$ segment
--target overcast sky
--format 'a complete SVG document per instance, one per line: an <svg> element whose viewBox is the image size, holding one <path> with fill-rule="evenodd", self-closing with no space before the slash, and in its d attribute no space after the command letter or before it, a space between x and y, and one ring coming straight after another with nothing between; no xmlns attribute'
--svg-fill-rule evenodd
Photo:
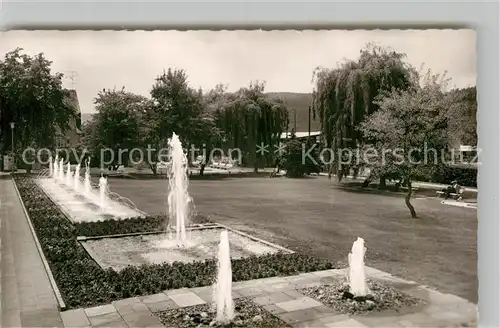
<svg viewBox="0 0 500 328"><path fill-rule="evenodd" d="M334 68L343 58L356 59L361 49L368 41L391 47L408 55L407 61L418 69L422 63L436 73L447 71L456 87L476 86L476 33L472 30L400 30L348 31L334 30L330 31L217 31L153 31L118 32L108 31L20 31L0 32L0 54L3 59L4 53L21 46L29 54L43 53L52 61L54 70L70 75L70 71L76 71L75 84L82 112L93 112L93 99L100 89L125 86L128 91L147 96L156 76L169 67L186 69L192 87L209 89L220 83L228 84L231 91L246 85L251 81L266 80L266 91L280 92L312 92L312 72L318 66ZM64 85L70 88L71 82L67 80Z"/></svg>

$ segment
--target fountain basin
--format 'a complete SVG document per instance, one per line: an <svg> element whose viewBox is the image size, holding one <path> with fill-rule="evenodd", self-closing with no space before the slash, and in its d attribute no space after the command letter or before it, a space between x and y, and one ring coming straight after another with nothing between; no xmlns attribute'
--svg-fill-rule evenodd
<svg viewBox="0 0 500 328"><path fill-rule="evenodd" d="M282 252L292 253L294 252L279 246L218 224L212 224L195 227L185 227L190 242L185 246L177 246L174 233L169 240L165 232L145 234L132 234L96 237L79 237L80 243L97 263L104 269L111 268L118 271L130 265L135 266L146 264L154 264L180 262L185 263L189 262L216 258L221 231L227 228L231 253L231 258L235 259L264 254Z"/></svg>
<svg viewBox="0 0 500 328"><path fill-rule="evenodd" d="M62 182L49 179L37 179L37 183L51 200L60 207L63 213L74 222L90 222L101 221L112 218L117 219L144 216L144 213L131 207L112 200L108 200L108 205L103 212L99 205L99 195L93 192L89 195L84 195L67 186Z"/></svg>

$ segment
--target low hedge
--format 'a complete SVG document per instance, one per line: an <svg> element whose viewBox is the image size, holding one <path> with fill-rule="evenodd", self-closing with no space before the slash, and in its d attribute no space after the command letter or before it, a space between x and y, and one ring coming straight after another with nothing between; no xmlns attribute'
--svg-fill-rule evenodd
<svg viewBox="0 0 500 328"><path fill-rule="evenodd" d="M142 217L134 217L116 220L114 219L107 219L103 221L93 222L79 222L73 224L76 230L77 235L89 237L96 236L102 236L120 234L138 233L143 232L154 232L165 231L167 220L165 215L152 215L154 216ZM207 217L197 214L191 223L199 224L212 222Z"/></svg>
<svg viewBox="0 0 500 328"><path fill-rule="evenodd" d="M107 222L101 223L72 224L62 213L59 208L47 197L29 175L16 175L15 180L41 245L58 286L68 308L86 307L109 303L118 299L151 294L171 289L212 285L216 269L216 260L210 260L187 263L176 262L172 264L144 265L137 267L130 266L118 272L111 269L103 270L88 254L77 240L78 235L94 235L135 231L139 232L161 226L160 218L150 218L146 220L133 219L120 221L116 223ZM233 281L239 281L276 276L282 276L314 271L330 269L335 267L331 262L296 253L292 254L277 253L232 260Z"/></svg>
<svg viewBox="0 0 500 328"><path fill-rule="evenodd" d="M438 171L431 177L430 182L438 183L443 184L448 184L452 181L456 180L461 185L471 187L477 187L477 168L465 167L445 167Z"/></svg>

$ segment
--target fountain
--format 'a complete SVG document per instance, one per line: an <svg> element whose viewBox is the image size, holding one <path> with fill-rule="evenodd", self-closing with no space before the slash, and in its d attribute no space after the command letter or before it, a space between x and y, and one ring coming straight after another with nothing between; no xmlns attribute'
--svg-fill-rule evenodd
<svg viewBox="0 0 500 328"><path fill-rule="evenodd" d="M107 192L107 179L101 175L100 179L99 180L99 204L102 212L105 208L107 204L106 194Z"/></svg>
<svg viewBox="0 0 500 328"><path fill-rule="evenodd" d="M64 161L62 157L59 162L58 169L59 167L59 171L58 178L61 180L65 179L64 178Z"/></svg>
<svg viewBox="0 0 500 328"><path fill-rule="evenodd" d="M86 167L84 179L84 190L86 195L89 196L91 192L90 172L90 158L88 158L86 162Z"/></svg>
<svg viewBox="0 0 500 328"><path fill-rule="evenodd" d="M52 177L53 177L54 173L54 169L52 160L52 156L50 154L49 157L49 176Z"/></svg>
<svg viewBox="0 0 500 328"><path fill-rule="evenodd" d="M53 172L52 177L56 180L60 179L59 178L59 170L58 155L56 155L53 165Z"/></svg>
<svg viewBox="0 0 500 328"><path fill-rule="evenodd" d="M67 186L71 186L72 178L71 165L69 161L68 160L67 166L65 180L65 182Z"/></svg>
<svg viewBox="0 0 500 328"><path fill-rule="evenodd" d="M226 230L222 230L220 236L220 242L217 255L218 261L218 273L215 287L214 296L216 307L216 321L220 323L229 323L234 317L234 303L232 295L232 274L230 253L228 231Z"/></svg>
<svg viewBox="0 0 500 328"><path fill-rule="evenodd" d="M74 174L74 178L73 187L75 191L79 191L80 179L80 164L78 163L75 169Z"/></svg>
<svg viewBox="0 0 500 328"><path fill-rule="evenodd" d="M364 258L366 250L363 238L358 237L356 241L353 244L351 252L348 256L349 270L349 279L350 293L356 297L365 296L370 292L366 283L365 269Z"/></svg>
<svg viewBox="0 0 500 328"><path fill-rule="evenodd" d="M176 238L178 245L184 245L186 241L186 226L189 213L189 206L191 202L191 198L188 193L188 178L186 173L187 159L178 136L174 132L172 137L169 141L169 152L170 164L168 167L169 189L168 199L169 213L169 218L175 219L176 225Z"/></svg>

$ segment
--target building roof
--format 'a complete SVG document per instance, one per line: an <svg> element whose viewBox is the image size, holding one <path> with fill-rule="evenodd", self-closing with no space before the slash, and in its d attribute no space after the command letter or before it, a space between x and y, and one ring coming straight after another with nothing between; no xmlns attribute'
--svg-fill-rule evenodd
<svg viewBox="0 0 500 328"><path fill-rule="evenodd" d="M307 137L309 136L309 132L296 132L295 135L296 138L302 138ZM291 137L291 132L286 132L281 134L281 139L286 139ZM319 131L311 131L310 134L311 137L316 136L318 136L322 133Z"/></svg>

